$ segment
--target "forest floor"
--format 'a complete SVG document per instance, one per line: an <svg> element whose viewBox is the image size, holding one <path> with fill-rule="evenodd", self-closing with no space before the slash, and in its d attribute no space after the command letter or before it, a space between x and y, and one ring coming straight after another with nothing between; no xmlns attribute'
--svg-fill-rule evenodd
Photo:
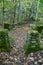
<svg viewBox="0 0 43 65"><path fill-rule="evenodd" d="M26 58L25 53L23 47L24 44L26 40L27 34L27 32L30 28L28 24L26 25L21 26L18 28L14 29L10 31L9 32L9 36L12 37L11 44L12 42L12 47L13 47L10 53L10 54L3 52L0 54L2 59L3 59L3 64L1 63L0 65L35 65L36 62L36 65L40 65L38 64L38 60L41 61L41 59L43 63L43 53L42 55L40 51L39 53L39 51L35 53L30 53ZM15 40L15 41L14 42L14 40ZM39 60L39 58L40 58L40 59ZM35 60L36 60L36 61L35 62Z"/></svg>

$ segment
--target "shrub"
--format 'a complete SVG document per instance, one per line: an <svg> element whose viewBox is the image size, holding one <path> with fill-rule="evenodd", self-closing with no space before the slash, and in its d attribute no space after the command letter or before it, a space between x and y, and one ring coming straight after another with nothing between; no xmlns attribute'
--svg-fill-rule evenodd
<svg viewBox="0 0 43 65"><path fill-rule="evenodd" d="M42 29L41 36L43 39L43 31Z"/></svg>
<svg viewBox="0 0 43 65"><path fill-rule="evenodd" d="M25 44L24 45L25 54L27 54L31 52L35 52L39 50L40 50L40 46L39 35L38 31L34 30L29 30L31 31L28 31L27 35L27 39Z"/></svg>
<svg viewBox="0 0 43 65"><path fill-rule="evenodd" d="M39 24L41 25L36 25L36 29L40 34L42 32L43 28L43 24Z"/></svg>
<svg viewBox="0 0 43 65"><path fill-rule="evenodd" d="M41 36L41 41L40 39L41 43L40 41L41 45L41 49L43 49L43 31L42 29Z"/></svg>
<svg viewBox="0 0 43 65"><path fill-rule="evenodd" d="M0 51L10 51L11 48L9 40L8 31L7 29L0 29Z"/></svg>

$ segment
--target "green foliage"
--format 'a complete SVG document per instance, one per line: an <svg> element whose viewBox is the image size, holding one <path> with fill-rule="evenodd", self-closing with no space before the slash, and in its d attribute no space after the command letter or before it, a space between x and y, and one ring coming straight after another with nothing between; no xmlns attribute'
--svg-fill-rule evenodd
<svg viewBox="0 0 43 65"><path fill-rule="evenodd" d="M40 1L43 5L43 0L41 0Z"/></svg>
<svg viewBox="0 0 43 65"><path fill-rule="evenodd" d="M11 36L9 36L9 40L12 47L13 46L15 42L15 39Z"/></svg>
<svg viewBox="0 0 43 65"><path fill-rule="evenodd" d="M24 45L25 54L27 55L32 52L35 52L41 50L39 38L39 34L38 31L34 30L29 30L31 31L28 31L26 43Z"/></svg>
<svg viewBox="0 0 43 65"><path fill-rule="evenodd" d="M26 56L29 52L29 45L30 44L26 43L24 45L24 49Z"/></svg>
<svg viewBox="0 0 43 65"><path fill-rule="evenodd" d="M35 21L36 15L37 14L37 17L38 17L38 15L40 15L40 14L43 15L43 0L25 0L25 1L24 0L0 0L0 22L2 24L3 21L7 21L12 23L27 22L29 20L29 17L31 20ZM40 1L39 7L38 7L38 1ZM40 8L39 8L40 7ZM38 13L37 12L38 12ZM25 20L26 19L26 20Z"/></svg>
<svg viewBox="0 0 43 65"><path fill-rule="evenodd" d="M0 51L10 51L11 48L9 40L8 32L9 31L5 29L1 29L0 32Z"/></svg>
<svg viewBox="0 0 43 65"><path fill-rule="evenodd" d="M42 29L41 36L41 40L43 41L43 31ZM43 43L43 42L42 42L42 43Z"/></svg>
<svg viewBox="0 0 43 65"><path fill-rule="evenodd" d="M42 35L43 37L43 29L41 33Z"/></svg>
<svg viewBox="0 0 43 65"><path fill-rule="evenodd" d="M39 24L41 25L36 25L36 29L40 34L42 32L43 28L43 24Z"/></svg>

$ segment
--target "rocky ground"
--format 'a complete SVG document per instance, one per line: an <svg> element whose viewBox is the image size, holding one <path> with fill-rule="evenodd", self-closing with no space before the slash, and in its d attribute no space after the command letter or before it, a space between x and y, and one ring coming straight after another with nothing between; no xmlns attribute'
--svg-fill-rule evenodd
<svg viewBox="0 0 43 65"><path fill-rule="evenodd" d="M10 54L4 52L0 53L0 65L43 65L43 51L39 51L35 53L31 52L33 53L31 53L27 56L25 56L25 52L24 51L23 46L26 40L27 35L27 31L31 28L27 25L21 27L20 28L14 29L9 32L9 36L14 38L11 40L12 44L12 48L13 47L10 53ZM15 43L14 41L15 39ZM14 40L13 41L13 39L14 39Z"/></svg>

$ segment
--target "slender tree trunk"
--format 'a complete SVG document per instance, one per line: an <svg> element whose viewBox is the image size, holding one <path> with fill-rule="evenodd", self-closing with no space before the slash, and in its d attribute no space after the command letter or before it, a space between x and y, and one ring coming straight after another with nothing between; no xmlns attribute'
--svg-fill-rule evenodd
<svg viewBox="0 0 43 65"><path fill-rule="evenodd" d="M38 17L38 13L40 2L40 0L38 0L37 7L36 17L36 21Z"/></svg>
<svg viewBox="0 0 43 65"><path fill-rule="evenodd" d="M4 22L4 0L3 1L3 24Z"/></svg>
<svg viewBox="0 0 43 65"><path fill-rule="evenodd" d="M15 4L14 8L13 19L13 25L15 22L15 18L16 12L17 0L15 0L15 1L14 5ZM13 1L14 3L14 0Z"/></svg>
<svg viewBox="0 0 43 65"><path fill-rule="evenodd" d="M18 20L20 23L20 13L21 15L20 10L20 0L18 0L19 5L18 8Z"/></svg>

